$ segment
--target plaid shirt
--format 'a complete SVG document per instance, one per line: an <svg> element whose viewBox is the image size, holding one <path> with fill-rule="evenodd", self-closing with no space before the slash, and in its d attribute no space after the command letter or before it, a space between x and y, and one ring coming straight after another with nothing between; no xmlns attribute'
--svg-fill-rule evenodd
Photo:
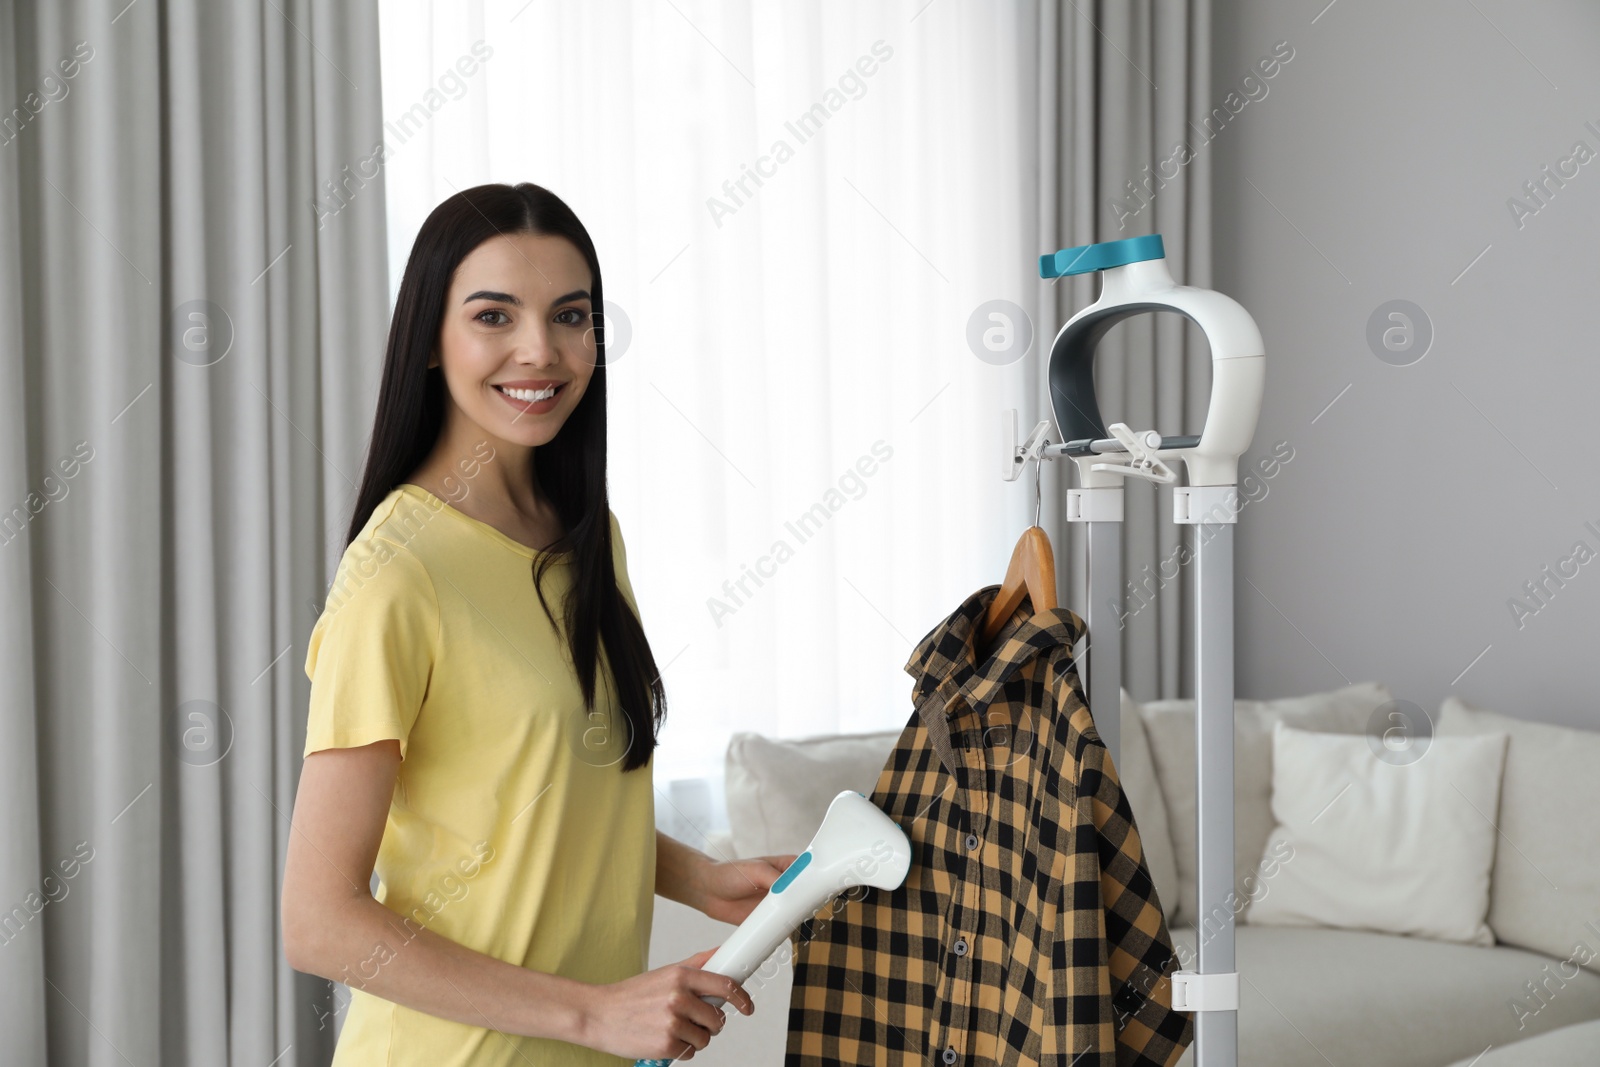
<svg viewBox="0 0 1600 1067"><path fill-rule="evenodd" d="M998 585L982 588L922 639L904 669L914 678L913 713L870 797L906 831L914 853L909 877L896 891L851 888L804 922L791 938L793 976L785 1065L985 1065L1103 1067L1174 1064L1193 1039L1193 1014L1172 1010L1170 974L1179 964L1145 860L1132 811L1087 706L1071 650L1086 628L1075 613L1060 607L1033 616L1026 600L997 636L995 653L979 662L973 643Z"/></svg>

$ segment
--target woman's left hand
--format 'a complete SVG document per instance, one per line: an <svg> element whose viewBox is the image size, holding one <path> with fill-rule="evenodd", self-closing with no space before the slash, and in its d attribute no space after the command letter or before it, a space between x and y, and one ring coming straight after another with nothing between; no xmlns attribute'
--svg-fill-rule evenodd
<svg viewBox="0 0 1600 1067"><path fill-rule="evenodd" d="M766 856L722 862L712 862L702 865L699 876L699 910L711 918L737 925L743 922L765 896L772 885L785 869L799 857L795 854Z"/></svg>

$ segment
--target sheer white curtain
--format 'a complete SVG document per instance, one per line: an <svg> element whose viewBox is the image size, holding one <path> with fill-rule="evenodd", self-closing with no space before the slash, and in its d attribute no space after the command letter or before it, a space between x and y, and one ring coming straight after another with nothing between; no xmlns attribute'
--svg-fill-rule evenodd
<svg viewBox="0 0 1600 1067"><path fill-rule="evenodd" d="M611 494L628 547L630 573L668 693L669 712L656 779L689 818L696 795L671 781L719 774L729 734L745 729L786 737L881 729L905 723L910 681L902 668L915 642L971 590L1000 578L1015 538L1032 516L1033 486L1000 479L999 411L1037 403L1038 337L1027 363L980 359L968 342L969 317L991 299L1031 306L1039 294L1037 205L1018 199L1037 171L1036 101L1024 97L1036 48L1027 9L953 4L513 3L389 4L381 9L386 118L391 122L443 81L462 84L386 162L393 280L427 211L454 191L487 181L535 181L564 197L589 227L599 249L609 311L628 320L611 387ZM468 78L454 65L480 41L492 52ZM984 318L992 347L1016 324Z"/></svg>

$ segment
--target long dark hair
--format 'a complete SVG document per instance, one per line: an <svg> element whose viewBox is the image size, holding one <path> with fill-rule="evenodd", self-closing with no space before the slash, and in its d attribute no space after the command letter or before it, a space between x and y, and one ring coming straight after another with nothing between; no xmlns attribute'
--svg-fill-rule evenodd
<svg viewBox="0 0 1600 1067"><path fill-rule="evenodd" d="M499 234L525 233L565 237L581 252L591 271L597 359L591 383L553 440L535 449L533 466L538 486L552 503L566 532L533 566L534 585L546 615L556 625L542 587L542 576L557 552L573 551L574 578L564 606L566 633L587 709L592 712L602 644L618 704L624 711L629 742L623 770L635 770L649 762L666 709L664 689L642 625L618 588L614 564L607 489L606 372L602 278L596 252L585 227L565 202L543 187L526 182L515 185L485 184L456 193L435 208L420 228L405 268L390 329L374 425L360 491L347 536L346 547L361 533L376 506L429 456L442 429L448 388L441 371L427 367L439 339L449 285L461 260L484 241Z"/></svg>

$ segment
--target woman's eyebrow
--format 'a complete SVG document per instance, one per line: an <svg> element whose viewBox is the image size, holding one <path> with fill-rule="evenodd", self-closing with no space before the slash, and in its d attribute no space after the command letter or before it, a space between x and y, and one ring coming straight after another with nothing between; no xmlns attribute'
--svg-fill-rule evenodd
<svg viewBox="0 0 1600 1067"><path fill-rule="evenodd" d="M464 304L481 299L507 303L520 308L524 306L523 301L514 295L497 291L479 290L467 296L464 300ZM591 300L589 292L583 289L578 289L563 295L552 301L552 305L558 304L577 299Z"/></svg>
<svg viewBox="0 0 1600 1067"><path fill-rule="evenodd" d="M480 290L467 296L464 300L464 304L481 299L507 303L520 308L524 305L521 299L513 295L496 291Z"/></svg>

